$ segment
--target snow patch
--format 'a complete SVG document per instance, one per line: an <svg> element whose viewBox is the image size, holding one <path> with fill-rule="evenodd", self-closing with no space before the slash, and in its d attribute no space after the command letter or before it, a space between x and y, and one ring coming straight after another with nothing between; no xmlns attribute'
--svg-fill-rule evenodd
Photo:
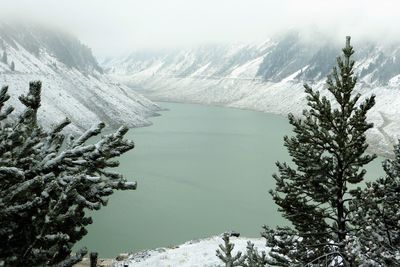
<svg viewBox="0 0 400 267"><path fill-rule="evenodd" d="M173 267L177 266L184 267L214 267L223 265L219 258L216 255L216 251L220 244L224 244L221 236L214 236L209 238L200 240L190 241L178 246L170 248L161 248L139 252L129 256L127 260L120 262L115 262L112 267L123 267L125 263L130 267ZM265 245L265 239L259 238L231 237L230 242L236 245L232 253L235 254L240 251L245 254L247 243L248 241L252 242L259 251L265 251L268 255L269 249Z"/></svg>

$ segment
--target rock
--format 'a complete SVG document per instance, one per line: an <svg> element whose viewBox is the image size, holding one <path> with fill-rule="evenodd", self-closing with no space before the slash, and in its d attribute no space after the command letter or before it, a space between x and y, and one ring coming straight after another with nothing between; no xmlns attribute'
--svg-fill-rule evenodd
<svg viewBox="0 0 400 267"><path fill-rule="evenodd" d="M116 258L117 261L122 261L128 259L129 255L128 253L120 253Z"/></svg>

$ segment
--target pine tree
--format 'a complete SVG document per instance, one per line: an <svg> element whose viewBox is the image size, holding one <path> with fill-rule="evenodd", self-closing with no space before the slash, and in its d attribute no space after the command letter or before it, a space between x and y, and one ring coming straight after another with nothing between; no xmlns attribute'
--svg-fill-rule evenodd
<svg viewBox="0 0 400 267"><path fill-rule="evenodd" d="M288 267L299 266L304 266L298 258L298 255L303 255L301 254L306 253L306 249L301 246L302 242L302 238L298 234L296 231L288 227L278 227L277 229L273 229L267 226L263 226L263 230L262 235L266 240L267 247L271 248L269 254L270 257L266 259L268 264L274 266Z"/></svg>
<svg viewBox="0 0 400 267"><path fill-rule="evenodd" d="M254 246L254 244L249 241L248 241L246 249L246 253L244 256L244 261L242 265L244 267L264 267L268 263L267 256L264 250L263 252L262 250L261 255L258 251Z"/></svg>
<svg viewBox="0 0 400 267"><path fill-rule="evenodd" d="M356 230L348 240L347 249L353 260L357 265L372 266L400 266L400 168L400 143L394 148L395 160L384 160L383 167L386 175L373 182L369 182L364 190L359 188L353 193L356 197L351 203L352 207L355 211L351 218Z"/></svg>
<svg viewBox="0 0 400 267"><path fill-rule="evenodd" d="M367 98L359 105L360 94L353 94L357 79L354 75L354 61L350 58L354 52L350 42L350 37L347 37L346 44L343 50L343 58L337 57L338 68L334 66L332 74L328 76L326 90L330 93L332 101L306 84L305 88L309 109L303 111L304 118L295 118L291 113L288 117L290 123L294 128L294 136L284 138L284 142L295 165L277 162L279 173L273 176L276 181L276 190L271 192L274 200L285 218L291 222L301 240L299 252L289 255L293 261L304 265L324 255L332 255L331 260L340 257L349 260L345 251L345 239L353 229L349 221L350 207L348 202L353 198L349 193L349 184L360 184L366 172L362 167L372 161L377 156L365 154L367 147L365 132L373 126L366 121L367 112L375 105L374 96Z"/></svg>
<svg viewBox="0 0 400 267"><path fill-rule="evenodd" d="M0 266L71 266L82 258L86 252L84 248L71 255L72 246L87 233L86 227L93 220L84 213L89 210L97 210L107 203L107 197L115 190L136 189L136 183L126 181L121 174L110 171L110 168L118 166L118 161L112 160L134 147L133 141L123 139L128 128L122 127L115 132L104 136L95 144L86 144L87 139L99 135L104 126L103 122L96 125L77 138L66 136L60 132L71 122L66 119L49 131L45 131L37 122L37 112L40 106L41 82L31 82L28 94L19 98L25 108L15 121L8 117L13 112L13 107L3 108L9 97L6 86L0 90L0 253Z"/></svg>
<svg viewBox="0 0 400 267"><path fill-rule="evenodd" d="M15 71L15 65L14 61L12 61L10 66L10 70L13 71Z"/></svg>
<svg viewBox="0 0 400 267"><path fill-rule="evenodd" d="M235 246L234 244L230 243L230 238L231 234L229 233L224 233L222 237L224 244L219 245L219 249L216 252L217 257L225 264L225 267L229 267L242 266L244 261L245 260L242 258L242 254L243 253L239 252L235 255L232 255L232 252Z"/></svg>
<svg viewBox="0 0 400 267"><path fill-rule="evenodd" d="M254 246L254 244L248 241L246 249L246 253L243 255L240 251L235 254L237 255L232 255L232 252L235 246L234 244L230 242L230 237L233 236L237 237L240 235L237 233L224 233L222 237L224 244L220 244L216 252L217 257L223 262L225 267L232 267L236 266L247 267L264 267L268 263L268 259L267 255L264 250L260 253Z"/></svg>

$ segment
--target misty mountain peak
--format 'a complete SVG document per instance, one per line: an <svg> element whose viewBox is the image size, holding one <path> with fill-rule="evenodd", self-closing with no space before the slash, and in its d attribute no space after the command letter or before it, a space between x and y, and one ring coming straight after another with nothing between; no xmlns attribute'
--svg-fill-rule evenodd
<svg viewBox="0 0 400 267"><path fill-rule="evenodd" d="M7 46L10 46L17 50L22 47L35 56L40 59L45 53L55 58L69 68L74 68L82 72L90 73L97 72L102 73L103 71L94 57L90 48L83 44L73 36L63 32L35 25L13 24L0 23L0 41L4 51Z"/></svg>

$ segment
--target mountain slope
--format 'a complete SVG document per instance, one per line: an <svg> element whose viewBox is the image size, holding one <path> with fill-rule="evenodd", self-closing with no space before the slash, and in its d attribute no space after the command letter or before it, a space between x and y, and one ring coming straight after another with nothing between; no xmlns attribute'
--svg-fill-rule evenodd
<svg viewBox="0 0 400 267"><path fill-rule="evenodd" d="M306 82L325 93L324 82L334 66L336 57L341 54L341 45L316 35L314 40L323 40L319 42L308 42L299 32L290 32L287 34L261 43L237 46L210 46L187 50L152 53L137 52L127 56L106 61L102 64L109 76L155 100L177 101L228 106L284 114L291 112L299 116L306 105L302 84ZM370 114L369 118L377 126L369 132L368 137L375 151L381 154L391 154L392 145L400 132L400 93L400 45L383 45L371 42L364 41L359 43L353 42L356 52L355 56L357 75L359 79L357 90L365 97L373 93L377 95L377 104Z"/></svg>
<svg viewBox="0 0 400 267"><path fill-rule="evenodd" d="M59 32L31 26L0 24L0 86L8 85L11 96L10 103L16 107L17 111L23 107L16 98L28 90L29 81L36 80L41 80L43 85L42 90L42 107L39 114L39 118L46 128L67 116L71 119L73 125L68 127L71 132L81 132L97 122L104 121L109 127L117 127L123 124L133 127L149 125L148 117L155 115L159 107L148 99L134 92L125 86L115 82L104 75L103 71L92 54L90 49L71 36Z"/></svg>

